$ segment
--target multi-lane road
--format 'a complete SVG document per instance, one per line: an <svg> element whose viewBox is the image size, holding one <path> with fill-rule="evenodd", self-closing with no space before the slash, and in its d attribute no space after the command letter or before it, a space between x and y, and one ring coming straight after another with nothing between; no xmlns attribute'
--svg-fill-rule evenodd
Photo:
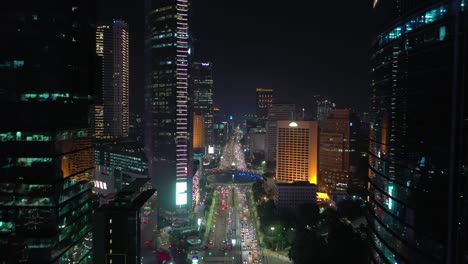
<svg viewBox="0 0 468 264"><path fill-rule="evenodd" d="M231 186L218 186L218 195L219 195L214 218L212 230L207 240L208 248L205 250L204 263L237 263L241 264L250 263L261 263L256 235L256 231L251 220L251 213L248 207L246 192L250 191L250 185L241 186L233 185Z"/></svg>

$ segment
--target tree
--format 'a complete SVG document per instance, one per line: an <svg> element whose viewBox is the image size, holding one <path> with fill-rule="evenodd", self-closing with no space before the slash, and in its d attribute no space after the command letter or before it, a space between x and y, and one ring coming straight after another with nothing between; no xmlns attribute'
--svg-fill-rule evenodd
<svg viewBox="0 0 468 264"><path fill-rule="evenodd" d="M252 186L252 190L255 201L257 201L257 202L263 198L266 194L263 184L263 181L256 181Z"/></svg>
<svg viewBox="0 0 468 264"><path fill-rule="evenodd" d="M329 263L327 260L327 249L325 239L318 235L315 229L311 230L301 228L301 229L296 232L296 239L292 245L289 251L288 255L291 260L296 264L323 263Z"/></svg>
<svg viewBox="0 0 468 264"><path fill-rule="evenodd" d="M355 230L349 221L345 218L337 219L338 218L330 220L329 224L328 245L329 263L367 263L368 253L366 237L358 230Z"/></svg>
<svg viewBox="0 0 468 264"><path fill-rule="evenodd" d="M303 228L308 225L311 226L315 225L319 219L319 207L316 205L311 203L309 204L302 204L297 207L296 213L297 223L299 227Z"/></svg>
<svg viewBox="0 0 468 264"><path fill-rule="evenodd" d="M337 204L338 210L338 215L341 217L345 217L351 220L353 220L359 217L364 215L364 210L359 203L360 202L349 200L342 200Z"/></svg>

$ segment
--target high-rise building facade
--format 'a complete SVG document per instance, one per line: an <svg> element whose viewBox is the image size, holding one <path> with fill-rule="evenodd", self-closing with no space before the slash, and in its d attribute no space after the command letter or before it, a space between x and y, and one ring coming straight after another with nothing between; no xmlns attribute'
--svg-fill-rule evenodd
<svg viewBox="0 0 468 264"><path fill-rule="evenodd" d="M190 181L192 167L191 160L192 150L191 135L192 117L189 105L189 80L190 50L189 27L189 0L145 0L145 7L145 118L145 146L148 158L150 176L155 178L160 191L161 205L166 208L183 207L190 203Z"/></svg>
<svg viewBox="0 0 468 264"><path fill-rule="evenodd" d="M291 183L297 181L307 181L313 184L317 184L318 147L318 125L316 121L278 121L277 134L277 152L276 181L279 183Z"/></svg>
<svg viewBox="0 0 468 264"><path fill-rule="evenodd" d="M257 88L256 91L256 113L258 121L258 122L262 122L262 120L264 124L268 114L268 108L273 104L274 100L274 90L269 88Z"/></svg>
<svg viewBox="0 0 468 264"><path fill-rule="evenodd" d="M0 46L0 158L0 260L6 263L91 263L92 209L91 192L94 162L92 136L88 124L88 119L95 81L94 77L96 57L93 23L95 8L91 1L50 1L9 2L0 9L0 31L2 35Z"/></svg>
<svg viewBox="0 0 468 264"><path fill-rule="evenodd" d="M336 104L326 99L325 100L321 100L316 102L317 106L316 115L316 120L319 121L320 128L322 125L324 120L327 118L330 111L335 108Z"/></svg>
<svg viewBox="0 0 468 264"><path fill-rule="evenodd" d="M368 218L373 263L438 263L457 264L466 262L467 243L466 194L466 163L467 111L466 102L467 46L466 37L466 1L414 1L375 1L374 6L377 21L384 17L382 30L373 43L373 53L371 59L371 114L369 152L369 190L370 212Z"/></svg>
<svg viewBox="0 0 468 264"><path fill-rule="evenodd" d="M213 104L213 64L210 62L194 62L192 65L191 78L191 82L192 86L191 88L193 95L193 110L195 113L203 116L204 124L204 140L203 145L207 147L214 144L213 123L214 123Z"/></svg>
<svg viewBox="0 0 468 264"><path fill-rule="evenodd" d="M96 138L124 138L128 137L129 131L129 31L127 23L121 20L113 20L111 24L99 25L96 30L96 52L100 58L102 65L102 93L100 96L102 99L101 105L96 106L96 115L95 120ZM98 110L102 109L102 113Z"/></svg>
<svg viewBox="0 0 468 264"><path fill-rule="evenodd" d="M277 131L277 121L282 120L295 120L296 118L295 114L296 110L295 104L273 104L268 108L267 115L266 127L265 148L265 157L266 161L273 162L276 158L276 151L277 145L276 147Z"/></svg>
<svg viewBox="0 0 468 264"><path fill-rule="evenodd" d="M323 125L320 131L319 142L319 173L318 177L319 189L321 192L344 191L347 189L350 171L350 146L351 126L350 128L351 109L334 109L329 112L327 119L323 120Z"/></svg>
<svg viewBox="0 0 468 264"><path fill-rule="evenodd" d="M316 204L317 200L317 186L306 181L298 181L291 183L276 183L273 189L275 196L274 202L276 210L286 212L290 212L295 209L304 204Z"/></svg>
<svg viewBox="0 0 468 264"><path fill-rule="evenodd" d="M201 114L194 113L193 124L193 148L195 149L199 149L203 147L206 138L204 126L205 125L204 118Z"/></svg>

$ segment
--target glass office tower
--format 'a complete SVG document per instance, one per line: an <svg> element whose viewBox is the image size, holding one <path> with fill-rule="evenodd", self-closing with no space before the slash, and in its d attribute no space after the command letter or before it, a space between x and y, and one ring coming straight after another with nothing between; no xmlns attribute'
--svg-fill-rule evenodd
<svg viewBox="0 0 468 264"><path fill-rule="evenodd" d="M189 0L145 0L145 127L145 147L148 158L149 173L156 183L159 194L161 205L166 208L178 208L185 207L190 208L190 185L192 173L191 155L192 151L191 136L192 116L189 104L189 77L190 51L189 28Z"/></svg>
<svg viewBox="0 0 468 264"><path fill-rule="evenodd" d="M91 260L91 193L94 159L91 135L88 126L88 111L92 98L94 84L95 41L92 26L95 8L90 0L50 1L32 1L10 2L0 9L0 30L2 37L0 44L0 258L7 263L85 263Z"/></svg>
<svg viewBox="0 0 468 264"><path fill-rule="evenodd" d="M213 66L211 62L194 62L192 66L191 78L193 98L193 110L195 113L203 116L204 128L204 139L203 143L206 148L210 145L214 145L213 122L214 122L213 107Z"/></svg>
<svg viewBox="0 0 468 264"><path fill-rule="evenodd" d="M466 104L466 50L466 41L462 36L467 29L464 1L441 1L403 0L399 1L374 1L374 11L380 19L384 18L382 29L374 42L371 60L371 106L372 118L370 134L369 165L369 191L370 211L368 218L373 263L461 263L466 251L465 188L464 176L466 168L466 120Z"/></svg>
<svg viewBox="0 0 468 264"><path fill-rule="evenodd" d="M101 105L96 106L95 115L96 138L100 139L125 138L129 136L129 37L129 26L125 21L113 19L112 23L108 23L98 26L96 30L96 51L102 62L102 94L100 94L103 100Z"/></svg>

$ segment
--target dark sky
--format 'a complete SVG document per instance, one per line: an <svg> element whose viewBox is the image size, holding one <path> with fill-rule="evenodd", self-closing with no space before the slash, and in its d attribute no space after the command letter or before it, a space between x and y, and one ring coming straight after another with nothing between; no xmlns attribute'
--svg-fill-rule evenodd
<svg viewBox="0 0 468 264"><path fill-rule="evenodd" d="M337 102L339 107L351 107L361 111L367 110L369 94L369 50L371 39L371 21L370 17L372 1L350 1L340 0L304 1L292 0L288 1L244 0L239 1L195 0L192 4L192 27L195 40L195 57L214 62L215 104L226 111L255 112L255 88L260 87L276 89L281 100L308 106L313 100L313 95L319 94ZM131 42L131 109L140 112L143 100L142 73L143 43L143 1L113 0L100 0L98 14L101 19L120 18L127 19L130 25Z"/></svg>

